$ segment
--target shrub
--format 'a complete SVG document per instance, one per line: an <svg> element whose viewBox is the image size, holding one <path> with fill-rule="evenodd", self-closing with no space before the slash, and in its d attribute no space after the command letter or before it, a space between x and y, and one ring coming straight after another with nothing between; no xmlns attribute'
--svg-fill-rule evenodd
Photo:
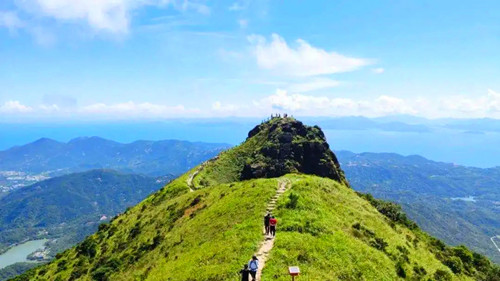
<svg viewBox="0 0 500 281"><path fill-rule="evenodd" d="M381 251L385 251L388 244L383 238L377 237L375 239L370 242L371 246L372 246L377 249Z"/></svg>
<svg viewBox="0 0 500 281"><path fill-rule="evenodd" d="M417 224L410 220L402 210L401 206L395 203L383 201L383 200L376 199L370 194L356 193L360 196L370 202L370 204L378 210L382 214L392 221L406 226L411 229L416 229L418 228Z"/></svg>
<svg viewBox="0 0 500 281"><path fill-rule="evenodd" d="M105 281L109 280L108 277L109 275L112 271L112 269L104 266L105 267L100 267L92 273L92 279L98 281Z"/></svg>
<svg viewBox="0 0 500 281"><path fill-rule="evenodd" d="M138 221L130 231L129 233L129 237L132 239L136 237L140 232L140 224Z"/></svg>
<svg viewBox="0 0 500 281"><path fill-rule="evenodd" d="M448 258L443 262L443 263L451 269L453 273L459 274L462 273L464 268L462 260L460 258L453 256Z"/></svg>
<svg viewBox="0 0 500 281"><path fill-rule="evenodd" d="M415 275L420 276L424 276L428 273L427 272L424 267L420 266L416 264L415 264L413 268L413 270L415 274Z"/></svg>
<svg viewBox="0 0 500 281"><path fill-rule="evenodd" d="M454 255L460 258L464 264L472 264L473 260L473 254L464 246L460 246L453 248L453 251Z"/></svg>
<svg viewBox="0 0 500 281"><path fill-rule="evenodd" d="M98 231L103 232L101 231L105 231L109 228L109 224L107 223L103 223L98 226Z"/></svg>
<svg viewBox="0 0 500 281"><path fill-rule="evenodd" d="M407 276L406 271L405 271L403 262L399 261L396 264L396 272L398 276L402 278L406 278Z"/></svg>
<svg viewBox="0 0 500 281"><path fill-rule="evenodd" d="M88 237L88 238L84 240L81 244L78 245L76 250L77 250L78 253L91 258L95 257L95 256L97 252L96 247L97 249L97 245L96 243L92 237Z"/></svg>
<svg viewBox="0 0 500 281"><path fill-rule="evenodd" d="M435 281L450 281L452 280L452 276L449 272L442 270L439 269L435 272L434 277Z"/></svg>
<svg viewBox="0 0 500 281"><path fill-rule="evenodd" d="M286 205L286 208L293 209L297 208L299 199L299 195L298 195L294 193L290 193L288 197L289 200Z"/></svg>

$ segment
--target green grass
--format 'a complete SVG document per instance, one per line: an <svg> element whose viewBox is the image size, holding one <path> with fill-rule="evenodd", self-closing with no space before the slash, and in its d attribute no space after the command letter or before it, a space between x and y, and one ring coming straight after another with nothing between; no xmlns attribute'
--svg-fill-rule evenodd
<svg viewBox="0 0 500 281"><path fill-rule="evenodd" d="M217 186L189 193L183 176L140 204L114 219L109 225L102 226L97 233L89 237L79 246L63 253L53 262L25 275L36 274L31 280L66 280L78 275L80 280L226 280L237 277L237 271L257 249L261 239L261 215L265 210L267 203L277 190L277 180L255 180ZM103 272L104 277L96 276L96 272Z"/></svg>
<svg viewBox="0 0 500 281"><path fill-rule="evenodd" d="M219 184L239 181L244 166L247 161L251 157L253 152L258 150L264 144L265 140L261 138L252 138L233 149L221 153L218 160L209 164L195 177L194 182L195 186L211 186Z"/></svg>
<svg viewBox="0 0 500 281"><path fill-rule="evenodd" d="M15 280L154 280L197 281L238 280L238 271L258 249L264 238L262 234L262 219L269 201L275 195L280 180L291 181L291 188L278 199L275 214L279 222L275 244L263 273L263 280L288 280L287 267L299 265L302 270L301 281L310 280L473 280L498 281L500 270L494 269L488 260L463 248L451 248L424 233L403 214L398 206L358 194L346 185L341 171L322 171L326 167L337 169L333 162L334 155L323 142L325 155L317 155L317 159L330 159L330 167L318 165L319 171L312 170L310 174L340 172L339 181L308 175L289 174L282 177L241 181L243 167L262 163L263 151L276 145L276 138L289 137L278 133L282 128L288 130L288 119L273 119L251 131L252 137L239 146L221 154L218 159L204 166L194 179L195 191L191 193L186 181L196 168L185 174L139 204L113 219L111 223L100 226L98 232L90 236L77 246L61 254L50 264L32 270ZM319 128L309 128L293 123L300 130L305 130L309 141L309 133L322 139ZM285 161L301 156L290 152ZM270 159L280 167L283 158Z"/></svg>
<svg viewBox="0 0 500 281"><path fill-rule="evenodd" d="M403 259L401 251L397 249L398 245L408 250L408 259L403 266L408 278L417 277L412 268L416 265L424 268L429 278L438 269L450 272L429 250L425 238L419 232L415 233L406 227L392 224L388 219L378 212L366 201L349 188L333 181L312 176L294 176L294 186L278 202L278 208L275 213L280 221L276 242L269 261L264 271L263 280L290 280L286 270L288 266L297 265L303 270L300 280L398 280L396 266L398 261ZM357 223L372 232L374 237L383 239L388 245L384 251L377 249L369 243L375 239L352 227ZM290 193L299 197L296 208L287 207ZM456 280L468 280L467 276L455 277ZM413 243L415 239L421 240L415 248Z"/></svg>
<svg viewBox="0 0 500 281"><path fill-rule="evenodd" d="M262 239L262 219L267 203L276 192L279 179L261 179L218 185L191 192L185 184L187 176L183 176L140 204L114 219L111 223L100 227L100 231L86 239L82 244L62 254L53 262L29 272L30 280L238 280L238 270L257 250ZM408 280L433 280L436 271L444 272L455 280L474 280L464 273L456 275L436 257L444 251L437 251L432 238L418 229L410 229L402 224L395 223L381 213L366 200L349 188L330 179L301 175L287 175L293 186L279 199L275 213L279 222L275 245L263 273L263 280L288 280L287 267L294 265L300 266L302 273L300 280L398 280L403 272ZM297 198L296 202L291 202L293 197Z"/></svg>

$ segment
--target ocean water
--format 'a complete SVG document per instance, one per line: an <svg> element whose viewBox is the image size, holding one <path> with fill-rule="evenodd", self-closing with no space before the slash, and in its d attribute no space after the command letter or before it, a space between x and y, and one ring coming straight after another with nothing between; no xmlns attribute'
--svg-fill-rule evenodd
<svg viewBox="0 0 500 281"><path fill-rule="evenodd" d="M487 168L490 167L500 166L500 133L494 132L490 132L479 134L471 134L464 132L453 130L444 130L429 132L418 133L414 132L390 132L374 130L351 131L325 130L325 134L331 147L335 150L349 150L357 153L364 152L390 152L405 155L419 155L435 161L447 162L462 165Z"/></svg>

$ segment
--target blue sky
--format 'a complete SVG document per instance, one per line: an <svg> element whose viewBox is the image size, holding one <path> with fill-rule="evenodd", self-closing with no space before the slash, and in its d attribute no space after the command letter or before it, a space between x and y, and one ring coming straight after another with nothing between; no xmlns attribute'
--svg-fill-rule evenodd
<svg viewBox="0 0 500 281"><path fill-rule="evenodd" d="M61 120L158 119L182 117L265 116L273 112L287 112L301 116L339 116L360 115L369 117L404 114L432 118L500 118L500 3L495 1L397 1L264 1L87 0L7 0L0 3L0 115L3 120Z"/></svg>

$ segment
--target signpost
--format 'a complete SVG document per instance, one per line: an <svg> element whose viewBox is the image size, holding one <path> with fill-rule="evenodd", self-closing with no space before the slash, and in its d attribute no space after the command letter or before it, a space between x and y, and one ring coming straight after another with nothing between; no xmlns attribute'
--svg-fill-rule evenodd
<svg viewBox="0 0 500 281"><path fill-rule="evenodd" d="M296 280L295 279L295 276L298 276L300 274L300 270L298 266L290 266L289 269L289 273L292 277L292 281Z"/></svg>

